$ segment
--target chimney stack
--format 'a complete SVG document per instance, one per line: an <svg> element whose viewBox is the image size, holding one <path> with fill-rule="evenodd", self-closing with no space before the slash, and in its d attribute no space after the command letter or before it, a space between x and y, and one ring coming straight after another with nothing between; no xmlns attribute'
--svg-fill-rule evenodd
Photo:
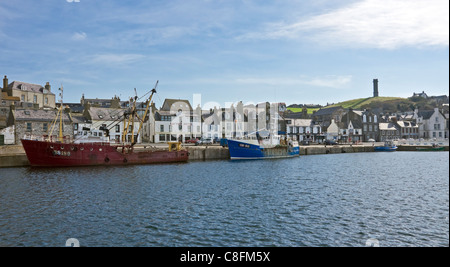
<svg viewBox="0 0 450 267"><path fill-rule="evenodd" d="M379 96L378 83L378 79L374 79L373 82L373 97L377 97Z"/></svg>
<svg viewBox="0 0 450 267"><path fill-rule="evenodd" d="M45 89L49 91L47 92L51 92L51 87L48 81L45 86Z"/></svg>
<svg viewBox="0 0 450 267"><path fill-rule="evenodd" d="M8 79L6 75L5 74L3 81L3 90L6 91L8 87Z"/></svg>

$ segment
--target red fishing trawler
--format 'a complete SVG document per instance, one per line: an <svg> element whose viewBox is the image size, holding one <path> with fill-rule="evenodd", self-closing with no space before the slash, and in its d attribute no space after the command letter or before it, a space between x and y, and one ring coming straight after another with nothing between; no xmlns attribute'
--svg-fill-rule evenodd
<svg viewBox="0 0 450 267"><path fill-rule="evenodd" d="M63 122L63 118L62 87L61 90L61 103L54 121L48 135L37 138L35 137L21 140L23 146L31 166L38 167L62 167L85 166L97 166L102 165L106 166L119 165L148 164L164 163L187 162L189 157L188 151L183 148L180 142L168 142L168 149L158 149L154 147L136 147L136 142L143 123L147 115L152 97L156 92L157 83L146 103L146 109L144 114L141 118L137 112L136 106L137 96L132 102L130 99L131 107L120 120L123 120L124 130L121 143L101 142L78 142L64 138L62 128ZM59 116L59 134L56 139L51 135L53 131L58 123ZM134 133L134 125L135 121L141 122L136 136ZM131 142L127 143L126 138L129 129L131 129ZM103 128L107 137L109 133L107 128Z"/></svg>

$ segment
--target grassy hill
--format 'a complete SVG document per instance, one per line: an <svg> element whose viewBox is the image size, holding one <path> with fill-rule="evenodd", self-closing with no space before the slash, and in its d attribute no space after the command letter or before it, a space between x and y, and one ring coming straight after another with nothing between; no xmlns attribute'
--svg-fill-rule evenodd
<svg viewBox="0 0 450 267"><path fill-rule="evenodd" d="M370 97L368 98L363 98L345 101L329 106L326 107L326 108L330 107L341 106L344 108L360 109L363 107L378 105L383 105L383 103L388 103L409 102L409 100L405 98L395 97Z"/></svg>
<svg viewBox="0 0 450 267"><path fill-rule="evenodd" d="M439 106L438 100L432 97L427 99L420 97L403 98L399 97L368 97L345 101L335 104L324 107L322 108L329 108L339 106L341 106L346 109L350 108L355 110L372 109L382 110L384 112L402 112L413 111L417 108L419 109L430 110L434 108ZM287 108L293 112L300 112L303 110L300 108ZM311 114L315 111L319 108L308 108L308 114Z"/></svg>
<svg viewBox="0 0 450 267"><path fill-rule="evenodd" d="M311 115L314 112L320 109L321 108L307 108L307 114ZM290 108L288 107L287 109L295 113L302 112L302 108Z"/></svg>

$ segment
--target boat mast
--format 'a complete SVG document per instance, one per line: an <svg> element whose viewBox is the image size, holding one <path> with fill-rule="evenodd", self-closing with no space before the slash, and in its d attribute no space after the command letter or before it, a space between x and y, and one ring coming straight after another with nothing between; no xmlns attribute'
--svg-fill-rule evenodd
<svg viewBox="0 0 450 267"><path fill-rule="evenodd" d="M64 90L62 85L61 83L60 94L60 109L59 113L60 113L59 132L59 140L62 144L63 140L63 90Z"/></svg>
<svg viewBox="0 0 450 267"><path fill-rule="evenodd" d="M138 98L136 93L136 95L134 99L130 97L130 105L132 102L132 106L129 112L125 112L124 115L124 120L123 122L124 128L122 136L122 142L125 143L126 136L127 136L130 131L129 127L131 124L131 135L132 133L131 140L131 146L134 146L137 142L138 137L148 112L152 97L156 92L156 88L158 84L158 80L155 86L156 87L151 90L151 94L150 96L146 102L146 109L142 119L141 119L137 113L136 106L136 105ZM139 128L139 129L136 136L134 134L135 130L134 129L134 124L135 116L140 121ZM128 115L128 120L127 122L126 115ZM135 91L136 92L136 88Z"/></svg>
<svg viewBox="0 0 450 267"><path fill-rule="evenodd" d="M142 128L143 124L148 113L148 112L153 95L156 93L156 88L158 84L159 81L158 80L155 86L151 91L151 95L149 97L146 102L146 109L142 118L139 118L138 114L137 116L140 121L138 132L136 136L136 140L133 140L132 145L133 146L136 144L137 140ZM134 138L134 135L133 136Z"/></svg>

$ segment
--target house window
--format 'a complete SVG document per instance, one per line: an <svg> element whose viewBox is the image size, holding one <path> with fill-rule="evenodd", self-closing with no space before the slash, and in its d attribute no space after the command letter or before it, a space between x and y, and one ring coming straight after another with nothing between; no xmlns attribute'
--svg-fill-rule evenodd
<svg viewBox="0 0 450 267"><path fill-rule="evenodd" d="M25 102L25 95L21 95L21 102Z"/></svg>
<svg viewBox="0 0 450 267"><path fill-rule="evenodd" d="M115 128L116 133L120 133L120 125L116 125Z"/></svg>
<svg viewBox="0 0 450 267"><path fill-rule="evenodd" d="M159 137L159 141L165 141L166 140L166 136L164 134L160 134Z"/></svg>
<svg viewBox="0 0 450 267"><path fill-rule="evenodd" d="M436 138L436 132L433 132L433 138Z"/></svg>
<svg viewBox="0 0 450 267"><path fill-rule="evenodd" d="M160 132L164 132L164 125L160 125ZM165 138L164 139L165 141Z"/></svg>
<svg viewBox="0 0 450 267"><path fill-rule="evenodd" d="M37 95L34 95L33 98L33 103L37 103Z"/></svg>
<svg viewBox="0 0 450 267"><path fill-rule="evenodd" d="M28 123L26 124L27 128L27 131L32 131L32 123Z"/></svg>
<svg viewBox="0 0 450 267"><path fill-rule="evenodd" d="M43 132L47 132L48 130L48 123L43 123Z"/></svg>
<svg viewBox="0 0 450 267"><path fill-rule="evenodd" d="M79 127L78 128L78 123L74 123L73 126L75 131L77 131Z"/></svg>

